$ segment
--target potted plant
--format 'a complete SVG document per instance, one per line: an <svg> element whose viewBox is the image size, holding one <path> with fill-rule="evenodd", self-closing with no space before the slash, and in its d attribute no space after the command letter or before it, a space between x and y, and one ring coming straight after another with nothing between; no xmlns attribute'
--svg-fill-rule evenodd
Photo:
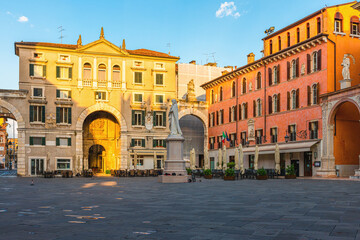
<svg viewBox="0 0 360 240"><path fill-rule="evenodd" d="M231 181L235 180L235 172L233 168L228 168L228 170L227 168L225 172L224 179L226 181Z"/></svg>
<svg viewBox="0 0 360 240"><path fill-rule="evenodd" d="M259 180L267 180L268 178L266 170L263 168L257 170L257 174L256 179Z"/></svg>
<svg viewBox="0 0 360 240"><path fill-rule="evenodd" d="M207 170L204 170L204 175L205 179L212 179L213 178L212 173L213 172L209 169L205 169Z"/></svg>
<svg viewBox="0 0 360 240"><path fill-rule="evenodd" d="M192 170L190 168L186 168L187 173L188 175L192 175Z"/></svg>
<svg viewBox="0 0 360 240"><path fill-rule="evenodd" d="M227 167L233 169L235 168L235 163L233 162L229 162L228 164L227 162Z"/></svg>
<svg viewBox="0 0 360 240"><path fill-rule="evenodd" d="M287 165L286 170L285 179L296 179L296 173L294 165L293 164L288 166Z"/></svg>

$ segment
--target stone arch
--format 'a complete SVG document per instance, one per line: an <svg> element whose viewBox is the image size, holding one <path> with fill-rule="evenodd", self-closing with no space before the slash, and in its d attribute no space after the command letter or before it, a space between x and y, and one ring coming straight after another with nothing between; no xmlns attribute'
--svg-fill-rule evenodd
<svg viewBox="0 0 360 240"><path fill-rule="evenodd" d="M18 143L17 164L17 173L20 175L24 176L26 173L26 169L25 148L25 122L22 116L16 107L9 103L1 99L0 100L0 106L5 108L11 112L15 118L17 122L18 126Z"/></svg>
<svg viewBox="0 0 360 240"><path fill-rule="evenodd" d="M360 107L357 102L350 98L345 98L335 103L335 104L331 109L328 116L328 120L327 124L330 126L334 124L334 116L339 108L341 107L341 105L347 102L349 102L355 105L359 112L360 114Z"/></svg>

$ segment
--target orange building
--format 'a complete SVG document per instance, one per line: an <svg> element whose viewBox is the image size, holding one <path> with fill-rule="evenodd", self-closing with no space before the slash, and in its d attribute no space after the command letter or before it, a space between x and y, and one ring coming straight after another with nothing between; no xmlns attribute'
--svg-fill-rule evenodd
<svg viewBox="0 0 360 240"><path fill-rule="evenodd" d="M264 45L264 57L256 61L253 53L248 54L248 64L220 77L202 85L206 92L207 100L209 104L209 151L212 167L216 167L218 160L218 149L222 147L222 134L227 131L230 141L226 141L226 161L234 161L235 147L240 144L244 145L244 168L254 168L255 145L259 146L259 158L258 167L275 169L274 152L276 143L279 143L282 174L287 165L294 164L299 176L332 175L327 168L327 153L324 153L322 108L320 96L360 83L358 61L360 55L359 11L357 1L349 3L324 8L292 24L269 35L263 39ZM349 175L359 164L358 152L348 157L335 156L335 164L342 176ZM351 60L350 74L352 81L343 81L343 69L341 65L344 58ZM360 150L349 148L353 153Z"/></svg>

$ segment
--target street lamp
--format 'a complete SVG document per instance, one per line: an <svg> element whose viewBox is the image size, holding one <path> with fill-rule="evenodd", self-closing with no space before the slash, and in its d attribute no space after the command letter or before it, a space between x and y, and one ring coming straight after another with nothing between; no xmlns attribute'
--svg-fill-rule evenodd
<svg viewBox="0 0 360 240"><path fill-rule="evenodd" d="M289 139L288 132L286 129L286 134L284 138L285 138L285 142L288 143Z"/></svg>

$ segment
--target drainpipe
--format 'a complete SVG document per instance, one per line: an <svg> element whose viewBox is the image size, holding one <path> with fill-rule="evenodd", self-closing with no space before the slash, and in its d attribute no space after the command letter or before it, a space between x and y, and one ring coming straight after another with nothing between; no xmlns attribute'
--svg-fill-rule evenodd
<svg viewBox="0 0 360 240"><path fill-rule="evenodd" d="M234 116L236 117L236 136L235 143L236 143L235 145L239 144L238 143L238 128L239 114L241 114L237 111L239 111L238 106L238 83L239 77L237 77L236 80L236 87L235 91L236 103L235 109L237 109L236 114L238 116ZM240 139L240 136L239 137Z"/></svg>
<svg viewBox="0 0 360 240"><path fill-rule="evenodd" d="M336 91L336 72L337 74L336 67L336 43L333 41L328 37L327 38L334 46L334 91Z"/></svg>
<svg viewBox="0 0 360 240"><path fill-rule="evenodd" d="M266 125L266 109L267 103L266 98L267 100L266 95L266 78L267 74L266 69L266 63L264 63L264 108L263 106L264 110L264 144L266 141L266 129L267 131L266 127L267 123Z"/></svg>

